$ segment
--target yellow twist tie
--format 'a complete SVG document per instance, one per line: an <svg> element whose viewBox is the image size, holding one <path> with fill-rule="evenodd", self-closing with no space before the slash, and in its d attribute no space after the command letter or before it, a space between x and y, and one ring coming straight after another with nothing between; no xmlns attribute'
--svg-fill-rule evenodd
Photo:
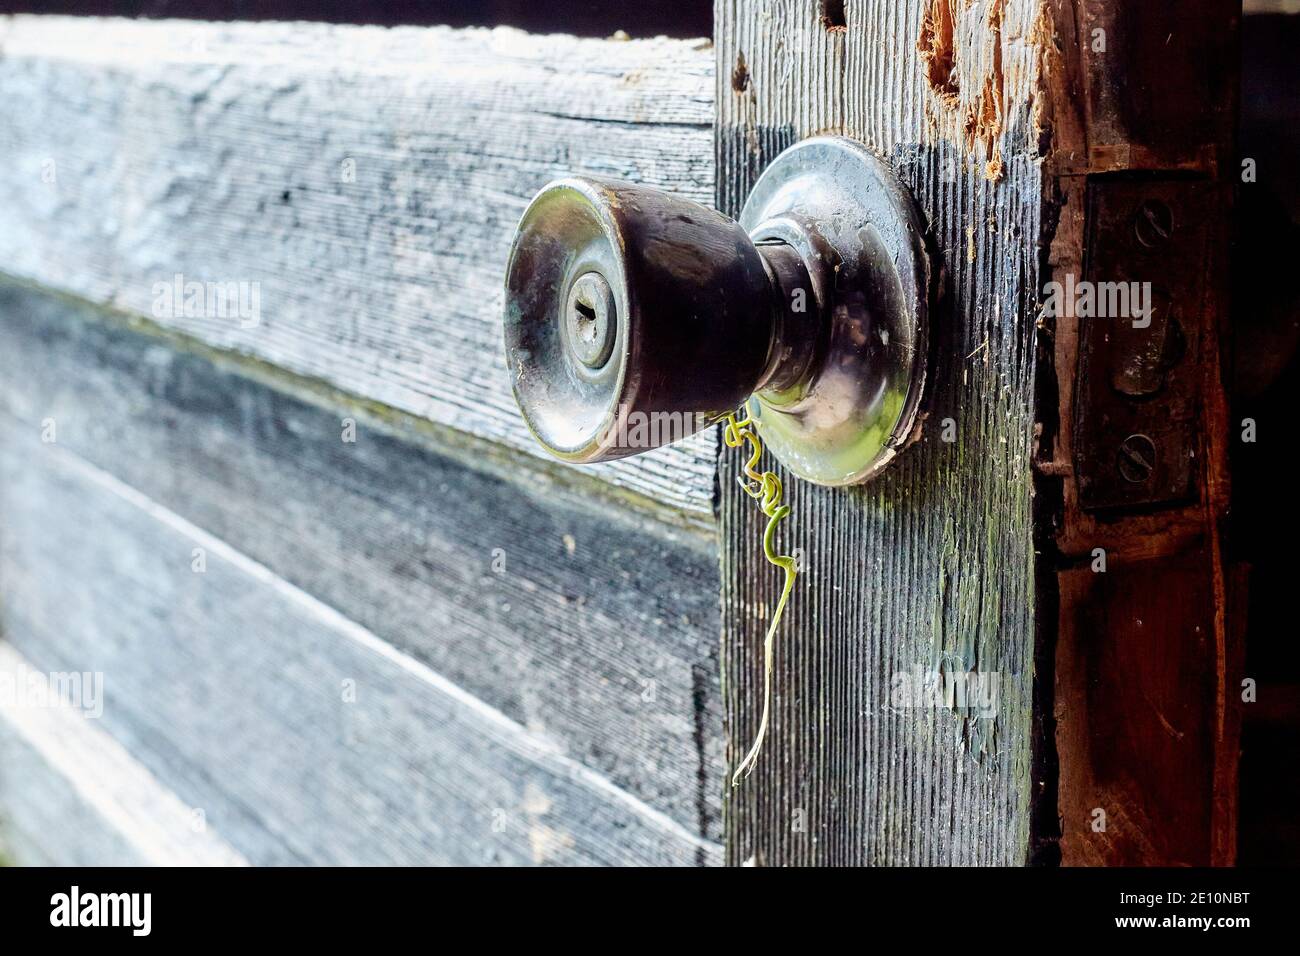
<svg viewBox="0 0 1300 956"><path fill-rule="evenodd" d="M781 595L764 640L764 690L762 716L754 742L733 773L732 786L736 786L753 770L763 745L769 724L772 690L774 638L794 584L797 571L795 557L777 554L773 544L776 525L790 513L790 506L782 504L783 488L779 478L771 471L760 472L756 469L763 450L762 442L754 430L754 420L747 414L741 421L732 413L727 416L723 434L725 445L736 448L747 442L753 451L737 481L748 495L760 502L761 512L769 518L763 537L764 555L769 563L784 570L784 582Z"/></svg>

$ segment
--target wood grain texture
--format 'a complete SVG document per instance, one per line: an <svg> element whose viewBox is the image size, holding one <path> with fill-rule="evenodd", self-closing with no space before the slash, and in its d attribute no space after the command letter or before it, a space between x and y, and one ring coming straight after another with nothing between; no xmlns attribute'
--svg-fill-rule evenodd
<svg viewBox="0 0 1300 956"><path fill-rule="evenodd" d="M77 780L63 775L49 763L44 754L4 720L0 719L0 826L0 863L21 866L144 866L147 861L139 849L84 799L77 787Z"/></svg>
<svg viewBox="0 0 1300 956"><path fill-rule="evenodd" d="M716 860L717 848L564 754L554 743L522 726L225 543L4 413L0 417L0 506L6 525L0 552L0 600L5 638L41 671L87 670L104 672L103 727L142 765L254 864L692 864Z"/></svg>
<svg viewBox="0 0 1300 956"><path fill-rule="evenodd" d="M724 761L719 671L716 542L530 481L525 471L504 474L464 464L441 451L398 438L362 416L353 442L344 442L341 413L283 395L228 368L66 301L0 285L0 408L37 436L45 421L53 422L59 444L229 544L474 695L584 765L708 840L720 840Z"/></svg>
<svg viewBox="0 0 1300 956"><path fill-rule="evenodd" d="M639 182L707 203L713 198L713 58L706 41L642 40L625 42L532 36L515 31L42 18L0 18L0 143L11 169L0 185L0 270L137 314L398 410L541 456L514 405L501 345L502 274L515 225L528 200L548 180L570 174L598 174ZM690 523L711 524L716 439L711 431L675 447L590 469L590 474L680 510ZM183 281L258 284L260 320L163 314L154 285Z"/></svg>
<svg viewBox="0 0 1300 956"><path fill-rule="evenodd" d="M165 788L98 725L98 703L94 675L87 675L80 707L48 705L56 696L48 675L37 672L11 647L0 643L0 679L7 691L0 698L0 849L11 861L25 865L72 865L76 866L143 865L237 866L247 864L200 816Z"/></svg>
<svg viewBox="0 0 1300 956"><path fill-rule="evenodd" d="M1217 737L1213 706L1220 699L1213 627L1216 596L1205 555L1192 550L1184 555L1126 563L1122 550L1111 550L1105 574L1084 567L1061 573L1061 626L1057 649L1056 713L1060 759L1061 854L1065 865L1194 866L1231 862L1232 854L1217 849L1216 817L1225 811L1214 801Z"/></svg>
<svg viewBox="0 0 1300 956"><path fill-rule="evenodd" d="M829 130L861 139L889 159L924 211L946 280L946 299L936 316L928 416L919 439L886 474L859 490L827 490L788 480L791 515L779 534L786 548L801 548L805 568L777 643L773 728L755 773L731 798L728 816L728 859L760 864L1022 864L1029 857L1034 727L1034 552L1030 458L1035 380L1035 322L1043 199L1034 104L1038 78L1037 1L847 0L844 27L828 28L814 3L721 0L717 5L719 203L736 213L759 171L787 144ZM758 547L764 521L736 484L739 461L723 453L720 470L723 551L724 680L731 756L744 751L756 727L761 703L761 639L781 581ZM999 695L991 718L960 707L908 707L893 695L898 674L990 675ZM954 442L942 441L943 420L952 419Z"/></svg>
<svg viewBox="0 0 1300 956"><path fill-rule="evenodd" d="M1227 0L1175 6L1093 0L1052 0L1055 37L1046 72L1053 133L1049 188L1062 206L1050 253L1051 279L1122 269L1149 270L1177 310L1183 347L1175 372L1183 378L1185 437L1164 437L1174 376L1168 375L1154 401L1119 399L1089 385L1089 370L1108 361L1098 341L1126 342L1072 311L1044 323L1052 348L1044 356L1035 467L1050 539L1042 544L1059 579L1059 603L1043 626L1057 625L1054 722L1060 777L1061 860L1064 865L1227 865L1235 859L1241 668L1242 567L1233 565L1229 544L1229 446L1236 431L1229 410L1224 345L1229 339L1229 228L1237 155L1240 5ZM1128 420L1133 431L1156 435L1165 460L1187 454L1192 493L1139 508L1091 510L1080 486L1109 464L1107 452L1088 458L1089 431L1107 422ZM1089 196L1126 196L1140 182L1139 196L1171 200L1175 231L1153 268L1121 228L1105 233L1104 207ZM1097 29L1123 40L1104 51L1093 48Z"/></svg>

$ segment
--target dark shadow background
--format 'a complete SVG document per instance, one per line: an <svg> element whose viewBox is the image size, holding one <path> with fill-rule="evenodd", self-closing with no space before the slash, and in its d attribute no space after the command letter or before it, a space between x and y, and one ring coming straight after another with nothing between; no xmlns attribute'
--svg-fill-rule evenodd
<svg viewBox="0 0 1300 956"><path fill-rule="evenodd" d="M1257 702L1244 705L1239 806L1239 864L1300 864L1300 631L1294 600L1300 584L1300 370L1296 352L1300 336L1300 285L1296 281L1300 249L1300 16L1244 16L1240 155L1257 162L1257 183L1243 183L1239 189L1233 319L1236 367L1234 427L1253 417L1257 427L1257 443L1232 442L1232 557L1250 565L1245 674L1259 682Z"/></svg>

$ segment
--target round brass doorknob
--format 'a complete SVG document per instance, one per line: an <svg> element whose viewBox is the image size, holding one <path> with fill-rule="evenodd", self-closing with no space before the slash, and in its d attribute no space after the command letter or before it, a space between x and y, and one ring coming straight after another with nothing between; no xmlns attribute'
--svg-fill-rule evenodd
<svg viewBox="0 0 1300 956"><path fill-rule="evenodd" d="M795 474L821 484L850 484L877 474L905 442L915 422L926 370L931 273L919 212L890 167L860 145L844 138L820 137L797 144L776 159L756 184L739 223L709 208L650 188L594 178L569 178L550 183L534 198L519 223L506 271L504 321L506 355L516 398L530 431L551 454L583 464L624 457L685 437L747 403L767 447Z"/></svg>

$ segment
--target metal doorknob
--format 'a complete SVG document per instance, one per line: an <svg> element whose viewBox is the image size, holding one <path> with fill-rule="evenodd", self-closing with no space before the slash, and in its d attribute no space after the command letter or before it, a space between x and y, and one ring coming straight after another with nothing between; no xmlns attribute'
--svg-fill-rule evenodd
<svg viewBox="0 0 1300 956"><path fill-rule="evenodd" d="M767 447L796 475L824 485L861 482L879 472L906 442L915 425L925 379L932 275L920 213L891 168L860 144L835 136L803 140L780 155L757 181L738 223L709 208L650 188L595 178L568 178L546 185L530 203L517 229L506 272L504 319L506 356L517 401L531 432L550 453L568 462L588 463L628 456L687 436L746 404Z"/></svg>

